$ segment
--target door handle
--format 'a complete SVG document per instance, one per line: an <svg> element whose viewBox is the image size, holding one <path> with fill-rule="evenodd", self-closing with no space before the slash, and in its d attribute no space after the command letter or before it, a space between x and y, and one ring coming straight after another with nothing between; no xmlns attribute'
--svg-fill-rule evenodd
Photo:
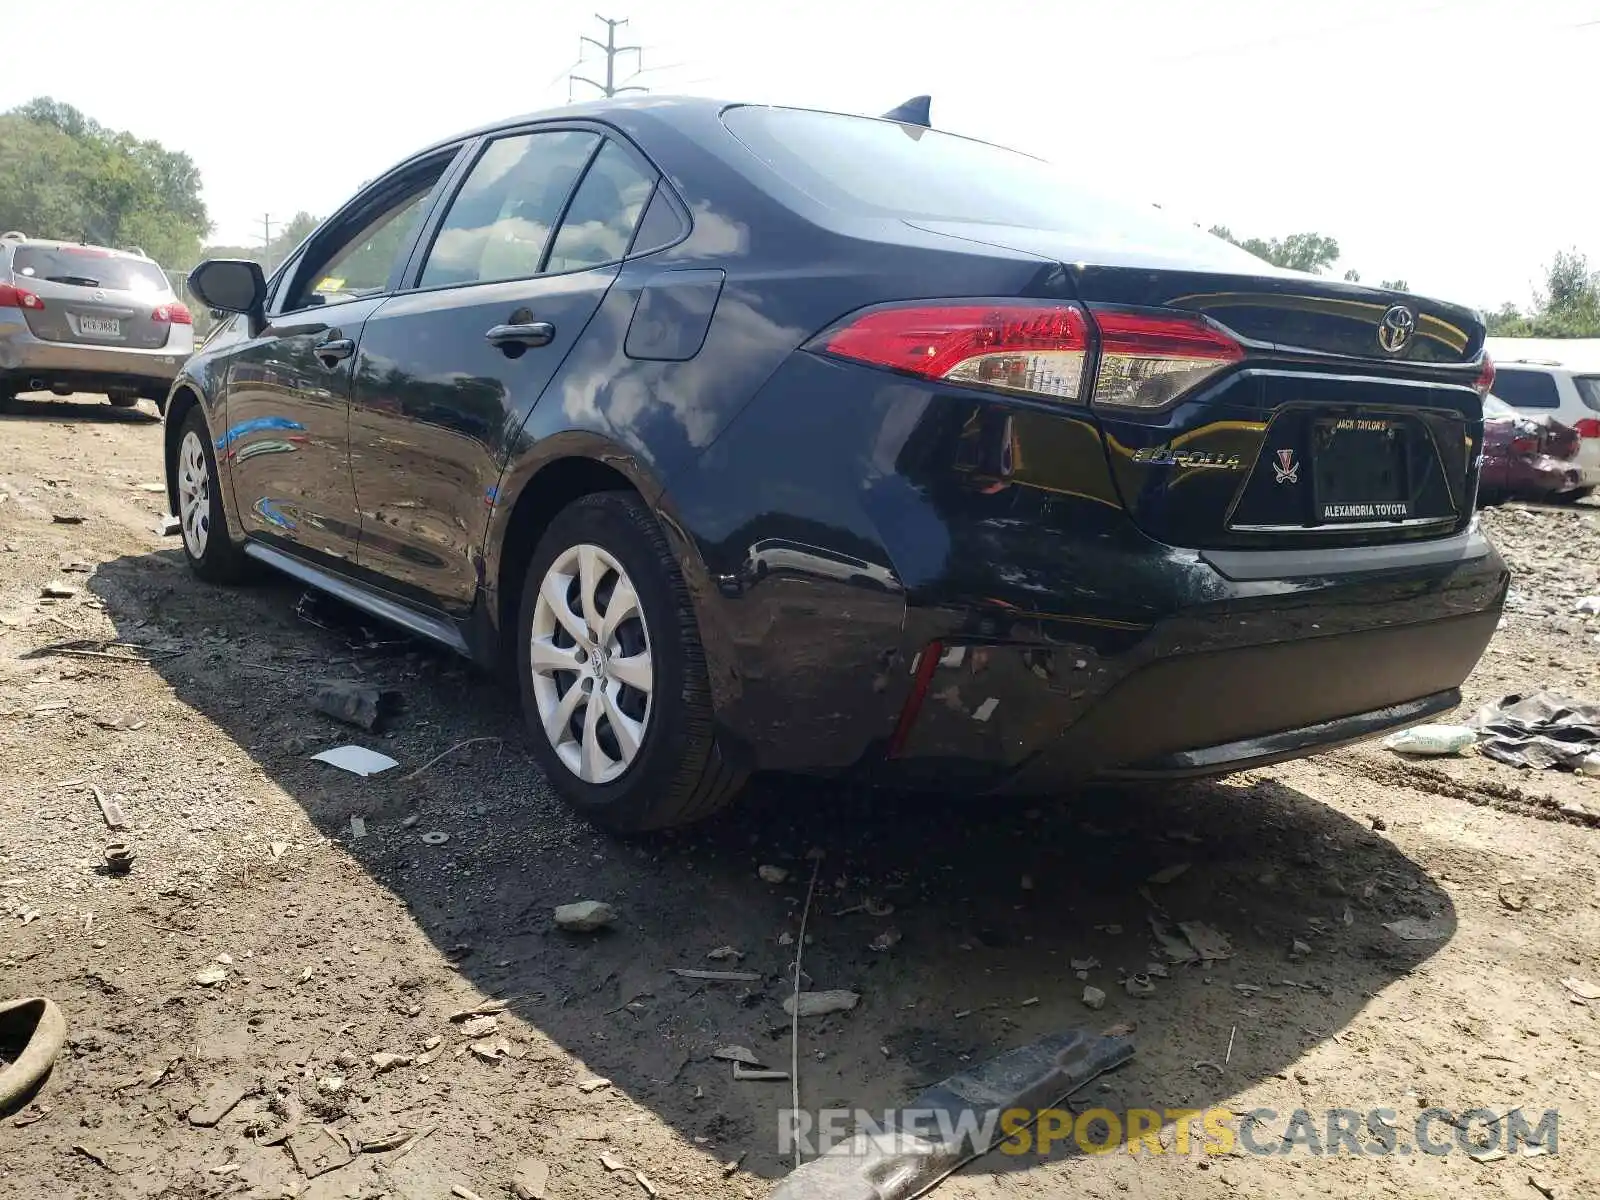
<svg viewBox="0 0 1600 1200"><path fill-rule="evenodd" d="M489 329L485 335L490 344L502 348L513 346L522 347L537 347L549 344L554 339L555 329L551 322L528 322L513 324L500 324Z"/></svg>
<svg viewBox="0 0 1600 1200"><path fill-rule="evenodd" d="M337 363L352 356L355 351L355 342L350 338L336 338L317 343L312 352L325 366L332 368Z"/></svg>

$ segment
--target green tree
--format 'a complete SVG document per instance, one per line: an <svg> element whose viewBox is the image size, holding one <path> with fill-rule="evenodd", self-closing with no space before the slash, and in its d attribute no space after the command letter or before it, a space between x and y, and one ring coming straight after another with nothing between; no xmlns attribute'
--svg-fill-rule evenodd
<svg viewBox="0 0 1600 1200"><path fill-rule="evenodd" d="M1218 225L1211 228L1210 232L1277 266L1312 273L1320 273L1333 265L1340 256L1339 242L1334 238L1313 232L1293 233L1281 239L1236 238L1227 227Z"/></svg>
<svg viewBox="0 0 1600 1200"><path fill-rule="evenodd" d="M1496 336L1526 336L1547 338L1600 337L1600 274L1591 270L1586 256L1575 249L1557 252L1545 269L1544 289L1536 291L1530 312L1524 313L1509 302L1487 317L1489 332Z"/></svg>
<svg viewBox="0 0 1600 1200"><path fill-rule="evenodd" d="M87 241L123 247L136 245L168 267L179 269L191 263L210 224L200 193L200 174L189 156L156 143L108 129L71 106L42 96L0 117L0 229L17 229L32 236Z"/></svg>
<svg viewBox="0 0 1600 1200"><path fill-rule="evenodd" d="M1379 286L1384 289L1389 290L1405 292L1410 290L1409 284L1403 279L1396 280L1385 280L1381 282Z"/></svg>

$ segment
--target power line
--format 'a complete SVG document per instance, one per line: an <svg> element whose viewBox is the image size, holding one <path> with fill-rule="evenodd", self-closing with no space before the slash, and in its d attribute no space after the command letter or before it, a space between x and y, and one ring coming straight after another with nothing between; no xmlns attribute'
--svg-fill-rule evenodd
<svg viewBox="0 0 1600 1200"><path fill-rule="evenodd" d="M274 239L272 231L274 225L281 227L284 223L272 220L269 212L262 215L262 230L261 237L263 244L263 257L269 260L264 265L267 271L270 272L272 265L270 261L271 250Z"/></svg>
<svg viewBox="0 0 1600 1200"><path fill-rule="evenodd" d="M587 36L580 36L580 63L582 59L582 47L585 43L595 47L605 54L605 74L604 83L576 74L569 75L569 100L571 96L571 84L575 82L586 84L597 89L607 98L629 91L647 92L648 88L637 85L618 84L615 72L616 60L619 55L630 53L636 55L637 70L627 78L632 79L642 72L642 48L637 45L619 46L616 41L617 30L628 23L627 19L613 19L596 14L596 19L607 26L606 41L602 42Z"/></svg>

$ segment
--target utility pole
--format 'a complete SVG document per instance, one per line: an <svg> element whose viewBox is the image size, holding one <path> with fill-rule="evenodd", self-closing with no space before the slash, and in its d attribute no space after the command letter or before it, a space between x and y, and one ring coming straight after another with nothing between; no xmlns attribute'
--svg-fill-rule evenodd
<svg viewBox="0 0 1600 1200"><path fill-rule="evenodd" d="M267 260L264 265L267 274L271 274L272 264L270 260L271 249L273 238L272 230L275 225L280 226L284 223L271 220L269 212L262 215L263 258Z"/></svg>
<svg viewBox="0 0 1600 1200"><path fill-rule="evenodd" d="M626 19L613 19L596 14L596 19L607 25L607 37L604 43L587 36L580 37L580 63L584 42L595 47L605 54L605 79L604 84L577 74L569 75L569 100L571 96L571 82L580 82L595 88L608 98L628 91L647 92L647 88L638 85L624 86L617 83L615 72L615 63L618 56L630 52L638 56L642 55L642 47L635 45L618 46L616 42L617 30L628 23ZM641 57L635 62L643 62Z"/></svg>

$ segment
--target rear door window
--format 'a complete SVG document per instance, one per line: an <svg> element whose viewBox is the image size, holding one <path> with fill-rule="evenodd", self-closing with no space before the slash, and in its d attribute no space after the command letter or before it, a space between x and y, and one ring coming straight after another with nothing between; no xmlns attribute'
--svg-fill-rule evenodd
<svg viewBox="0 0 1600 1200"><path fill-rule="evenodd" d="M423 287L454 286L527 278L540 274L552 233L601 137L593 132L569 130L552 130L502 137L489 143L454 197L430 249L419 283Z"/></svg>
<svg viewBox="0 0 1600 1200"><path fill-rule="evenodd" d="M1600 376L1580 376L1574 378L1574 383L1584 404L1592 411L1600 412Z"/></svg>
<svg viewBox="0 0 1600 1200"><path fill-rule="evenodd" d="M103 290L164 294L170 291L169 281L161 268L153 262L121 256L108 250L89 247L50 247L20 246L14 252L13 271L17 277Z"/></svg>
<svg viewBox="0 0 1600 1200"><path fill-rule="evenodd" d="M1514 407L1521 409L1555 409L1560 407L1559 393L1553 376L1549 372L1499 367L1496 372L1492 393Z"/></svg>
<svg viewBox="0 0 1600 1200"><path fill-rule="evenodd" d="M620 261L626 254L643 208L650 198L655 181L653 172L646 175L630 154L614 141L607 140L592 162L562 220L545 267L545 273L576 271Z"/></svg>

